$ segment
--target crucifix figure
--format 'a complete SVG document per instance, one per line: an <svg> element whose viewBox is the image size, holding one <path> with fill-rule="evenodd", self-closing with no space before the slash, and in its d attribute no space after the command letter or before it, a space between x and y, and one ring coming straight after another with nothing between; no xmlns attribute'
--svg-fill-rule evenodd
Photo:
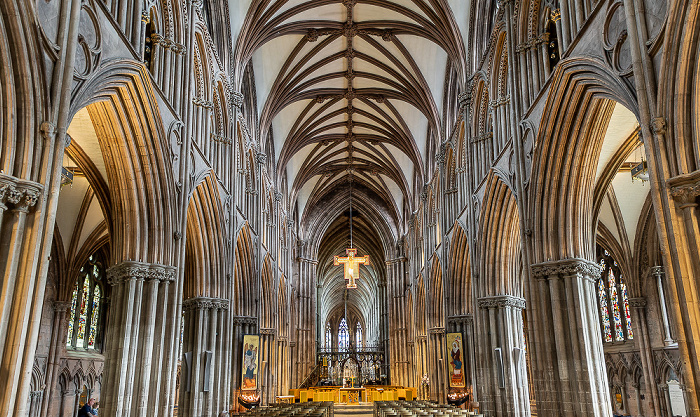
<svg viewBox="0 0 700 417"><path fill-rule="evenodd" d="M359 277L359 264L369 265L370 261L368 255L361 257L355 257L357 250L353 248L348 248L346 251L347 257L334 256L334 265L344 264L344 276L346 280L348 280L347 288L357 288L356 281Z"/></svg>

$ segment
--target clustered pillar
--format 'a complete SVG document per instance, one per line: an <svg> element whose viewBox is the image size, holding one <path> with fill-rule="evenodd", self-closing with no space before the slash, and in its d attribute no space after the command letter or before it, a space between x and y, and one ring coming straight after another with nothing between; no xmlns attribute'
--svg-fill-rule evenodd
<svg viewBox="0 0 700 417"><path fill-rule="evenodd" d="M525 299L508 295L480 297L477 301L478 309L477 326L482 329L480 342L478 346L480 360L477 365L479 380L478 388L480 397L484 405L481 410L486 413L502 416L530 416L529 394L525 361L525 337L523 331L523 317L522 312L525 307Z"/></svg>
<svg viewBox="0 0 700 417"><path fill-rule="evenodd" d="M223 394L230 371L231 358L225 345L229 303L228 300L208 297L193 297L185 300L182 305L184 312L184 321L182 377L180 385L180 395L179 414L183 416L217 415L220 411L228 409L228 396Z"/></svg>
<svg viewBox="0 0 700 417"><path fill-rule="evenodd" d="M602 339L598 324L595 279L600 276L601 270L597 264L583 259L566 259L560 261L540 263L532 266L532 276L528 314L532 313L531 337L533 350L531 355L534 384L539 416L573 416L590 417L609 416L612 412L602 345Z"/></svg>
<svg viewBox="0 0 700 417"><path fill-rule="evenodd" d="M131 261L124 261L108 269L108 280L112 287L110 323L105 340L106 356L104 375L105 384L101 404L101 413L111 416L158 415L173 402L174 382L170 380L172 374L166 365L172 348L180 333L176 329L173 311L179 307L174 295L176 271L175 267Z"/></svg>

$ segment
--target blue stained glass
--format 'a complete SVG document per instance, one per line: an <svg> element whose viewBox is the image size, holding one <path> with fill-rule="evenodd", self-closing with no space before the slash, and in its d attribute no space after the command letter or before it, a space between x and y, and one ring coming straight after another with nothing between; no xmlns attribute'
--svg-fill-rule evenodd
<svg viewBox="0 0 700 417"><path fill-rule="evenodd" d="M613 319L615 327L615 333L617 341L624 341L624 335L620 313L620 307L618 301L617 287L615 284L615 277L611 268L608 274L608 280L610 295L611 307L613 311Z"/></svg>
<svg viewBox="0 0 700 417"><path fill-rule="evenodd" d="M91 314L89 334L88 341L88 349L95 349L95 344L97 332L99 310L100 306L100 287L97 285L95 285L92 302L92 309Z"/></svg>
<svg viewBox="0 0 700 417"><path fill-rule="evenodd" d="M347 350L349 343L349 332L346 320L344 317L341 321L339 328L338 341L338 348L341 350Z"/></svg>
<svg viewBox="0 0 700 417"><path fill-rule="evenodd" d="M602 279L598 281L598 292L601 315L603 326L603 330L604 334L605 342L611 342L612 338L609 315L607 304L607 298L604 284Z"/></svg>
<svg viewBox="0 0 700 417"><path fill-rule="evenodd" d="M72 295L71 310L69 318L67 337L67 345L70 345L73 333L75 316L77 300L78 290L78 285L77 282Z"/></svg>
<svg viewBox="0 0 700 417"><path fill-rule="evenodd" d="M620 284L621 289L624 311L626 322L627 329L628 339L633 339L633 332L631 323L631 319L630 310L626 285L623 283Z"/></svg>

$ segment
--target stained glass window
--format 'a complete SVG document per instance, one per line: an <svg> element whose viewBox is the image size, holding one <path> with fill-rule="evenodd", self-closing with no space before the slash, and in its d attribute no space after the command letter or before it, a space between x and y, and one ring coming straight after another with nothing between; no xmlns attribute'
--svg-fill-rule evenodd
<svg viewBox="0 0 700 417"><path fill-rule="evenodd" d="M72 294L71 307L69 318L67 340L67 347L72 349L93 350L98 347L100 334L100 312L103 294L100 282L102 273L101 268L92 255L85 266L80 269L78 278Z"/></svg>
<svg viewBox="0 0 700 417"><path fill-rule="evenodd" d="M330 349L332 346L332 332L330 323L327 323L325 337L325 346Z"/></svg>
<svg viewBox="0 0 700 417"><path fill-rule="evenodd" d="M344 317L340 323L339 327L338 338L338 346L339 350L347 350L349 343L349 331L347 323Z"/></svg>
<svg viewBox="0 0 700 417"><path fill-rule="evenodd" d="M596 284L601 320L602 334L604 342L622 341L633 339L632 322L630 312L628 294L627 288L622 278L621 269L618 263L614 260L609 252L599 246L599 263L602 269L601 275Z"/></svg>
<svg viewBox="0 0 700 417"><path fill-rule="evenodd" d="M356 341L355 345L359 348L359 347L363 347L363 330L361 325L358 321L356 328L356 330L355 337Z"/></svg>

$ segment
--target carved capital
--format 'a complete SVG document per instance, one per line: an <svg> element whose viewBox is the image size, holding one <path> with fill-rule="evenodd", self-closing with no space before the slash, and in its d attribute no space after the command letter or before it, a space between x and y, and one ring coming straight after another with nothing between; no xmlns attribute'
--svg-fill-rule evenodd
<svg viewBox="0 0 700 417"><path fill-rule="evenodd" d="M43 187L41 184L32 181L22 180L12 176L0 173L0 209L8 209L8 204L12 205L15 210L27 213L31 208L35 207L40 198Z"/></svg>
<svg viewBox="0 0 700 417"><path fill-rule="evenodd" d="M677 176L668 180L668 185L672 196L679 204L680 202L682 208L688 205L694 205L697 197L700 196L700 170L691 173Z"/></svg>
<svg viewBox="0 0 700 417"><path fill-rule="evenodd" d="M189 298L183 301L182 306L184 311L193 310L217 309L224 310L228 310L229 302L225 299L214 298L204 297L192 297L194 298Z"/></svg>
<svg viewBox="0 0 700 417"><path fill-rule="evenodd" d="M600 275L602 271L600 266L594 262L578 258L570 258L557 261L550 261L532 265L532 277L540 279L546 279L555 276L561 277L577 275L582 275L590 279L597 279Z"/></svg>
<svg viewBox="0 0 700 417"><path fill-rule="evenodd" d="M273 328L262 328L259 330L259 334L262 335L266 335L275 336L276 332L277 331Z"/></svg>
<svg viewBox="0 0 700 417"><path fill-rule="evenodd" d="M69 310L71 306L71 302L63 301L55 301L53 304L53 308L55 312L64 312Z"/></svg>
<svg viewBox="0 0 700 417"><path fill-rule="evenodd" d="M246 316L233 316L233 324L236 325L257 325L257 319L256 317Z"/></svg>
<svg viewBox="0 0 700 417"><path fill-rule="evenodd" d="M119 264L111 267L107 269L107 274L109 285L116 285L131 280L158 280L162 282L174 282L177 270L175 267L156 264L151 264L135 261L124 261Z"/></svg>
<svg viewBox="0 0 700 417"><path fill-rule="evenodd" d="M631 307L636 308L645 308L647 305L647 300L643 297L632 297L634 298L629 298L629 303Z"/></svg>
<svg viewBox="0 0 700 417"><path fill-rule="evenodd" d="M461 315L451 316L447 318L447 322L456 324L463 323L469 325L469 324L473 324L473 318L472 314L463 314L465 315Z"/></svg>
<svg viewBox="0 0 700 417"><path fill-rule="evenodd" d="M520 309L524 309L526 306L526 301L522 298L509 295L501 295L497 296L493 296L483 297L477 299L477 306L481 309L496 308L503 309L501 308L511 307Z"/></svg>
<svg viewBox="0 0 700 417"><path fill-rule="evenodd" d="M429 333L432 334L445 334L446 332L445 328L443 327L436 327L429 329Z"/></svg>

